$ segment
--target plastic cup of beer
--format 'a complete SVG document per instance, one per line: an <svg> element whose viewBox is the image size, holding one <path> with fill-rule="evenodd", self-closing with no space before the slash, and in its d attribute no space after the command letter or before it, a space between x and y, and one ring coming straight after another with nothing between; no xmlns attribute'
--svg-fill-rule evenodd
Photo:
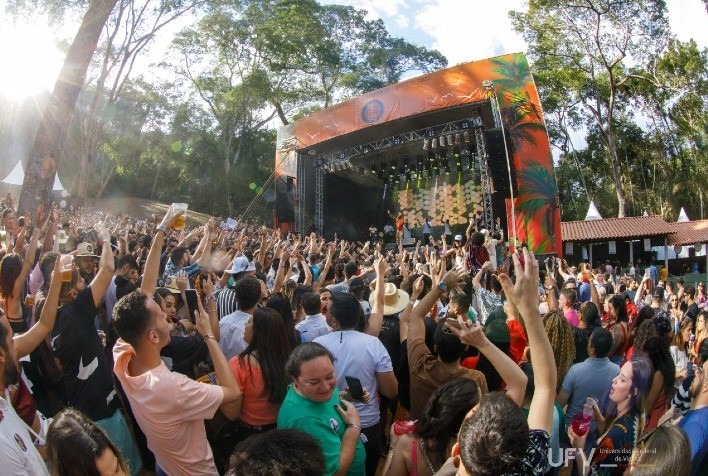
<svg viewBox="0 0 708 476"><path fill-rule="evenodd" d="M72 278L73 268L73 263L74 257L71 255L65 255L61 257L61 274L62 282L71 282Z"/></svg>
<svg viewBox="0 0 708 476"><path fill-rule="evenodd" d="M186 215L188 207L188 204L184 203L172 203L171 208L174 213L179 213L181 210L183 213L182 215L177 217L174 222L173 229L178 231L184 229L186 225Z"/></svg>

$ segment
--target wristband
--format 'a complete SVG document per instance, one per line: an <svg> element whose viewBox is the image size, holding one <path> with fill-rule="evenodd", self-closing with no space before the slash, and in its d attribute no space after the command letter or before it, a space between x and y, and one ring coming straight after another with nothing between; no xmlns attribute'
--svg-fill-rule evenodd
<svg viewBox="0 0 708 476"><path fill-rule="evenodd" d="M161 224L157 226L157 231L162 231L165 235L166 233L166 227L163 225Z"/></svg>
<svg viewBox="0 0 708 476"><path fill-rule="evenodd" d="M216 343L216 339L214 335L208 334L204 334L203 337L204 341L207 341L209 339L213 339Z"/></svg>
<svg viewBox="0 0 708 476"><path fill-rule="evenodd" d="M359 429L357 430L361 431L361 427L357 425L350 423L346 426L349 428Z"/></svg>

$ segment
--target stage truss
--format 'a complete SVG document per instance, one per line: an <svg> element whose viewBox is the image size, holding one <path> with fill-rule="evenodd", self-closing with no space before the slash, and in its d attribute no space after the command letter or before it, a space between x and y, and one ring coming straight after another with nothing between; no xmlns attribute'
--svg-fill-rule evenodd
<svg viewBox="0 0 708 476"><path fill-rule="evenodd" d="M366 174L365 169L373 164L391 163L397 159L391 157L396 151L411 143L421 143L432 138L431 131L438 137L473 132L476 149L476 154L468 154L475 159L469 166L475 170L479 170L483 226L490 230L494 230L494 220L492 202L492 184L488 168L488 155L482 119L477 109L470 117L397 134L373 141L349 147L333 153L317 153L313 150L301 149L297 151L298 180L296 186L296 197L299 203L303 203L306 190L312 186L307 180L305 170L305 161L314 160L315 166L314 177L315 205L311 223L313 230L320 235L324 234L324 205L326 197L326 178L328 174L343 171L351 171ZM298 206L296 212L295 230L303 236L310 231L307 218L303 206ZM492 107L495 125L501 124L498 112Z"/></svg>

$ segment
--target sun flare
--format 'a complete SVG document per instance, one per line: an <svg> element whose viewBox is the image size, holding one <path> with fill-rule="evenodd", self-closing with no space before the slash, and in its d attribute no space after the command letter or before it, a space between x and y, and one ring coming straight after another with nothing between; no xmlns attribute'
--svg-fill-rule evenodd
<svg viewBox="0 0 708 476"><path fill-rule="evenodd" d="M11 100L20 100L37 95L46 90L52 90L63 61L63 56L57 49L55 40L51 34L48 25L34 25L26 23L15 23L7 22L0 26L0 95Z"/></svg>

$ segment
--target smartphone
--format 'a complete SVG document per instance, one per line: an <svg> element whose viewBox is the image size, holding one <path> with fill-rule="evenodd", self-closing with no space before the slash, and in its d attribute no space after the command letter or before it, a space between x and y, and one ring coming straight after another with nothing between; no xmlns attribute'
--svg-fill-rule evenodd
<svg viewBox="0 0 708 476"><path fill-rule="evenodd" d="M196 290L192 289L185 290L185 292L190 316L190 320L194 325L196 322L196 317L198 310L198 296Z"/></svg>
<svg viewBox="0 0 708 476"><path fill-rule="evenodd" d="M358 378L349 376L345 376L345 379L349 388L348 391L352 398L359 401L363 401L364 393L363 388L361 382Z"/></svg>
<svg viewBox="0 0 708 476"><path fill-rule="evenodd" d="M452 334L451 330L448 328L453 327L457 329L461 331L461 327L459 323L456 318L451 318L449 317L445 319L446 324L443 330L445 333Z"/></svg>
<svg viewBox="0 0 708 476"><path fill-rule="evenodd" d="M650 268L648 268L645 270L644 277L646 278L650 278L651 272Z"/></svg>

